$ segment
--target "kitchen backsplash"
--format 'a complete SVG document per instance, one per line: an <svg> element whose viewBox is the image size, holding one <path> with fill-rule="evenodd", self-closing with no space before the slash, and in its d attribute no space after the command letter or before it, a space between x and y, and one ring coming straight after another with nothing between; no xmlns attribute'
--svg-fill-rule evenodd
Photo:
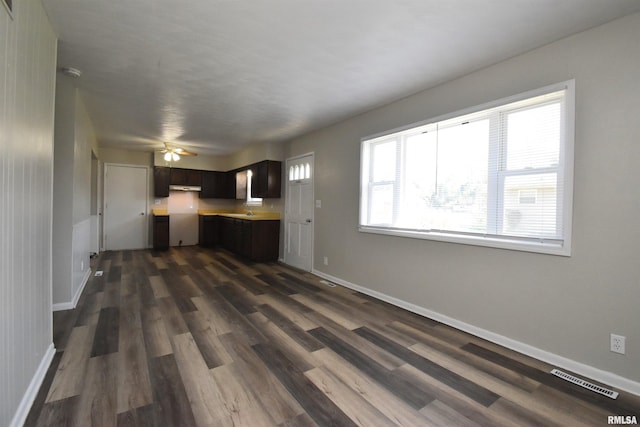
<svg viewBox="0 0 640 427"><path fill-rule="evenodd" d="M263 199L263 206L246 206L246 202L240 200L226 199L200 199L197 192L193 192L171 191L169 198L162 198L154 199L161 203L152 205L152 209L166 209L170 213L197 213L198 209L214 210L219 210L223 212L245 212L249 210L255 213L260 212L282 212L282 199Z"/></svg>
<svg viewBox="0 0 640 427"><path fill-rule="evenodd" d="M199 202L198 193L187 191L176 191L170 192L170 196L168 199L168 205L167 207L169 214L178 214L197 213L199 206Z"/></svg>

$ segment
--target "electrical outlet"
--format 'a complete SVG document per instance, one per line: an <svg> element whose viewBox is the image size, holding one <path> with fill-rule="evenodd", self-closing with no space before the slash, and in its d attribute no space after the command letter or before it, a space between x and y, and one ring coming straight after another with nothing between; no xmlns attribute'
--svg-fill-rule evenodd
<svg viewBox="0 0 640 427"><path fill-rule="evenodd" d="M328 258L326 255L323 260L324 265L327 266L328 264Z"/></svg>
<svg viewBox="0 0 640 427"><path fill-rule="evenodd" d="M610 351L613 352L621 354L625 354L626 338L625 336L624 336L612 334L610 336Z"/></svg>

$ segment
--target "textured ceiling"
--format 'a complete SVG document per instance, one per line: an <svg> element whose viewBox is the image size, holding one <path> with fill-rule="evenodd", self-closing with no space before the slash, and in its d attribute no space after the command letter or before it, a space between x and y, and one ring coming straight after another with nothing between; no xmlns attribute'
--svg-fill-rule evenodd
<svg viewBox="0 0 640 427"><path fill-rule="evenodd" d="M639 0L188 0L42 0L59 38L59 67L72 66L84 71L78 83L101 145L149 151L161 148L165 140L202 154L224 154L238 150L248 143L284 141L387 103L566 36L640 10Z"/></svg>

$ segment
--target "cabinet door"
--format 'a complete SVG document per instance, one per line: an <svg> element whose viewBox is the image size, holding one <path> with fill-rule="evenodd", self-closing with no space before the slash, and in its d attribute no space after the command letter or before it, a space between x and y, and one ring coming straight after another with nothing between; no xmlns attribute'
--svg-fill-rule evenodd
<svg viewBox="0 0 640 427"><path fill-rule="evenodd" d="M255 222L252 232L252 253L250 258L255 261L260 262L277 261L279 254L280 224L280 220L260 220Z"/></svg>
<svg viewBox="0 0 640 427"><path fill-rule="evenodd" d="M252 197L269 198L281 198L281 162L277 161L268 161L263 161L253 166L252 169L254 173L252 177Z"/></svg>
<svg viewBox="0 0 640 427"><path fill-rule="evenodd" d="M200 170L177 168L171 168L171 185L183 185L198 186L202 185L202 175Z"/></svg>
<svg viewBox="0 0 640 427"><path fill-rule="evenodd" d="M188 178L187 171L186 169L178 168L172 168L170 169L171 173L171 177L170 182L173 185L188 185Z"/></svg>
<svg viewBox="0 0 640 427"><path fill-rule="evenodd" d="M154 216L153 225L154 230L153 245L155 250L167 250L169 247L169 216Z"/></svg>
<svg viewBox="0 0 640 427"><path fill-rule="evenodd" d="M220 240L219 225L219 218L216 216L209 216L201 215L199 218L199 245L206 247L213 247L219 244Z"/></svg>
<svg viewBox="0 0 640 427"><path fill-rule="evenodd" d="M201 186L202 184L202 171L199 170L187 169L186 172L187 185L194 186Z"/></svg>
<svg viewBox="0 0 640 427"><path fill-rule="evenodd" d="M234 233L234 220L231 218L222 217L220 223L220 235L221 233L222 246L228 250L233 251L235 246L234 243L235 236Z"/></svg>
<svg viewBox="0 0 640 427"><path fill-rule="evenodd" d="M170 180L171 168L165 167L154 167L154 193L155 197L169 197L169 190Z"/></svg>
<svg viewBox="0 0 640 427"><path fill-rule="evenodd" d="M228 198L229 193L228 176L227 172L210 171L202 171L202 190L199 194L199 198L219 198L217 199Z"/></svg>
<svg viewBox="0 0 640 427"><path fill-rule="evenodd" d="M240 230L239 234L240 240L239 254L244 257L252 259L253 236L252 229L253 224L258 221L243 220L239 220Z"/></svg>

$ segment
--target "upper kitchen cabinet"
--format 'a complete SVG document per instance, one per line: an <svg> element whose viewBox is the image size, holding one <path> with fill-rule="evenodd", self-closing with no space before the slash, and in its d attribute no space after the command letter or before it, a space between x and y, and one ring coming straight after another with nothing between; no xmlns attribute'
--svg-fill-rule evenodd
<svg viewBox="0 0 640 427"><path fill-rule="evenodd" d="M266 160L250 166L253 174L251 180L251 196L258 198L281 198L281 161L276 161Z"/></svg>
<svg viewBox="0 0 640 427"><path fill-rule="evenodd" d="M199 198L215 198L219 199L228 198L234 198L233 192L228 173L215 171L202 171L202 188L199 194Z"/></svg>
<svg viewBox="0 0 640 427"><path fill-rule="evenodd" d="M281 161L266 160L261 162L227 172L194 170L192 169L174 168L158 166L154 167L154 177L155 197L169 197L169 185L196 186L201 186L200 198L235 199L247 200L248 176L247 171L252 170L251 183L251 197L258 198L281 198Z"/></svg>
<svg viewBox="0 0 640 427"><path fill-rule="evenodd" d="M171 168L171 180L170 185L202 186L202 171L198 170L177 168Z"/></svg>
<svg viewBox="0 0 640 427"><path fill-rule="evenodd" d="M167 167L163 167L155 166L154 169L154 193L155 197L169 197L169 188L171 177L171 168Z"/></svg>

